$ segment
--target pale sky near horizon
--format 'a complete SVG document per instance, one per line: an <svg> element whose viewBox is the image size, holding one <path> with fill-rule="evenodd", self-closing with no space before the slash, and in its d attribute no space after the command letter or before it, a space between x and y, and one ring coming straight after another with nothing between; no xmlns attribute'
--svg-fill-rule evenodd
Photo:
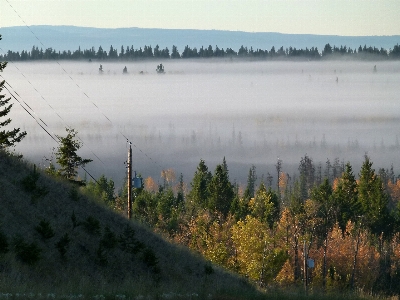
<svg viewBox="0 0 400 300"><path fill-rule="evenodd" d="M335 35L350 36L387 35L400 35L400 0L0 0L0 27L40 25L69 25L89 27L108 28L136 27L151 28L223 30L255 32L275 32L297 34Z"/></svg>

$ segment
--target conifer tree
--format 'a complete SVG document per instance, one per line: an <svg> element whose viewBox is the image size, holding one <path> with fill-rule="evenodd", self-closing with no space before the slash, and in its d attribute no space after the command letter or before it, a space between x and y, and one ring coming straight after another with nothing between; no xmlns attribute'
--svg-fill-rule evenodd
<svg viewBox="0 0 400 300"><path fill-rule="evenodd" d="M191 183L191 190L188 196L189 201L196 207L205 208L207 204L208 194L208 185L212 177L211 173L209 172L204 160L202 158L195 172L193 179Z"/></svg>
<svg viewBox="0 0 400 300"><path fill-rule="evenodd" d="M26 136L26 132L20 132L20 128L15 128L11 130L7 130L6 128L11 122L10 118L3 119L8 115L12 108L13 104L8 104L11 98L5 98L5 95L2 95L1 93L4 87L5 81L6 80L0 81L0 151L14 146L19 142ZM0 62L0 74L5 68L8 62ZM0 39L1 41L1 34Z"/></svg>
<svg viewBox="0 0 400 300"><path fill-rule="evenodd" d="M358 188L359 194L359 199L364 217L364 222L365 224L372 234L379 236L383 234L387 237L391 224L387 206L388 206L389 199L387 194L384 189L381 179L375 174L375 171L372 167L372 163L367 155L360 171L360 179Z"/></svg>
<svg viewBox="0 0 400 300"><path fill-rule="evenodd" d="M305 157L301 159L300 164L298 169L300 174L300 191L301 195L300 195L303 202L308 198L312 188L313 188L315 179L315 168L312 160L309 156L305 155Z"/></svg>
<svg viewBox="0 0 400 300"><path fill-rule="evenodd" d="M234 191L232 185L229 180L228 172L225 169L223 165L217 165L215 172L210 182L208 190L209 190L208 208L213 211L217 211L221 213L226 217L230 209L234 196Z"/></svg>
<svg viewBox="0 0 400 300"><path fill-rule="evenodd" d="M348 221L357 222L361 213L361 209L360 204L358 201L358 192L357 183L354 175L350 163L347 163L345 167L345 171L339 179L337 187L333 193L335 204L335 211L337 222L344 235Z"/></svg>
<svg viewBox="0 0 400 300"><path fill-rule="evenodd" d="M244 193L244 198L247 200L254 197L255 193L255 184L257 179L256 172L256 168L253 164L251 168L250 168L247 180L247 186Z"/></svg>
<svg viewBox="0 0 400 300"><path fill-rule="evenodd" d="M72 181L76 181L77 169L82 166L83 167L87 164L93 160L89 159L84 159L80 157L76 152L81 148L82 144L75 139L77 133L74 129L70 129L66 128L67 133L67 137L62 137L58 136L60 143L56 153L56 160L60 167L58 174L67 179Z"/></svg>

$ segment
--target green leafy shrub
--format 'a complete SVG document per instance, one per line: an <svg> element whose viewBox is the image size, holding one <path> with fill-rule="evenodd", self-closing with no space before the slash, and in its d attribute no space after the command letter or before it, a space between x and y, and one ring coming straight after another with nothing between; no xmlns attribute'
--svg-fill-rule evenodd
<svg viewBox="0 0 400 300"><path fill-rule="evenodd" d="M95 218L91 216L89 216L82 224L87 232L90 234L95 235L99 235L100 233L100 221Z"/></svg>
<svg viewBox="0 0 400 300"><path fill-rule="evenodd" d="M60 254L62 259L65 259L66 253L69 246L70 240L68 233L65 233L55 245L58 250Z"/></svg>
<svg viewBox="0 0 400 300"><path fill-rule="evenodd" d="M35 229L41 236L43 240L46 240L51 238L55 235L53 230L49 222L43 219L43 220L40 221L39 225L35 227Z"/></svg>
<svg viewBox="0 0 400 300"><path fill-rule="evenodd" d="M19 235L17 235L14 239L14 248L16 255L17 258L24 263L29 264L27 265L32 265L39 261L40 257L40 255L42 251L35 242L29 243L25 242L23 238Z"/></svg>

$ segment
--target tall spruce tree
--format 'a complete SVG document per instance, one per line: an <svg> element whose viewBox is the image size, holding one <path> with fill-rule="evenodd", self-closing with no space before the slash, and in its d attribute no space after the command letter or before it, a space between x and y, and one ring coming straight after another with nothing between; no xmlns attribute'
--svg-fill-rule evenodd
<svg viewBox="0 0 400 300"><path fill-rule="evenodd" d="M9 104L10 98L5 98L5 95L1 94L5 84L5 80L0 81L0 150L6 150L7 148L15 146L15 144L20 142L26 135L26 131L22 132L21 133L20 128L15 128L11 130L8 130L7 126L11 123L11 119L6 117L11 110L13 104ZM8 62L0 62L0 74L5 68ZM0 39L1 41L1 34Z"/></svg>
<svg viewBox="0 0 400 300"><path fill-rule="evenodd" d="M244 198L247 200L254 197L255 193L255 184L257 179L256 172L256 168L253 164L251 168L250 168L247 180L247 186L244 192Z"/></svg>
<svg viewBox="0 0 400 300"><path fill-rule="evenodd" d="M358 189L359 193L359 199L364 217L364 222L371 233L377 236L381 236L383 234L386 238L390 233L390 229L392 225L390 219L388 208L389 197L388 196L384 189L383 183L372 167L372 163L367 155L365 159L360 171L360 177Z"/></svg>
<svg viewBox="0 0 400 300"><path fill-rule="evenodd" d="M210 210L219 212L226 217L230 209L234 196L234 191L232 185L229 180L228 172L223 165L217 165L215 172L210 182L208 189L209 190L208 207Z"/></svg>
<svg viewBox="0 0 400 300"><path fill-rule="evenodd" d="M193 208L204 208L207 206L208 194L208 185L211 180L212 176L207 167L204 160L201 159L193 178L191 184L191 190L188 196L188 202L192 204Z"/></svg>
<svg viewBox="0 0 400 300"><path fill-rule="evenodd" d="M301 195L300 195L303 202L308 198L313 187L315 182L315 168L312 159L306 154L304 158L301 158L300 164L298 169L300 174L300 191Z"/></svg>
<svg viewBox="0 0 400 300"><path fill-rule="evenodd" d="M344 235L348 221L354 222L359 221L359 216L362 214L360 204L358 200L358 189L356 180L352 170L352 166L347 162L344 172L338 181L337 188L334 190L333 194L335 205L335 209L336 219L340 228Z"/></svg>

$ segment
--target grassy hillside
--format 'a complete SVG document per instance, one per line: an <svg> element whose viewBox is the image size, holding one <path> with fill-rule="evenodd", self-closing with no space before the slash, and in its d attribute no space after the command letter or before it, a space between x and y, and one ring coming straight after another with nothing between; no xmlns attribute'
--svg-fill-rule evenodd
<svg viewBox="0 0 400 300"><path fill-rule="evenodd" d="M101 295L115 299L115 294L133 298L142 295L156 297L168 294L174 298L203 298L211 294L213 299L229 299L254 298L258 293L244 280L222 271L185 249L172 245L143 227L110 210L101 204L82 195L75 186L67 182L50 177L23 160L0 152L0 293L25 294L23 293L65 295L85 295L89 297ZM227 294L236 295L235 298L225 298Z"/></svg>
<svg viewBox="0 0 400 300"><path fill-rule="evenodd" d="M78 187L61 179L51 177L22 159L15 156L7 155L0 151L0 299L218 299L222 300L255 299L364 299L353 294L321 294L313 290L306 296L300 287L295 287L291 290L270 290L265 293L258 291L244 279L220 269L182 247L171 244L134 221L130 221L93 199L89 199L79 192Z"/></svg>

